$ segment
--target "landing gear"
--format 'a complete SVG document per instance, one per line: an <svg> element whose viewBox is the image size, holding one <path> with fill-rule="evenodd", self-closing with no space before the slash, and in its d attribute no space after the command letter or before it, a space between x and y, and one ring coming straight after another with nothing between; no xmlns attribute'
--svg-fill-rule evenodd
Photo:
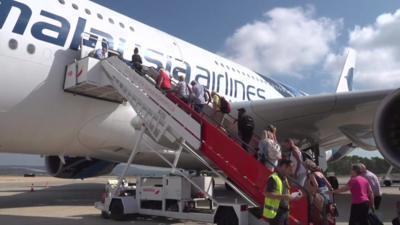
<svg viewBox="0 0 400 225"><path fill-rule="evenodd" d="M390 187L392 185L392 181L390 180L384 180L383 183L386 187Z"/></svg>
<svg viewBox="0 0 400 225"><path fill-rule="evenodd" d="M339 184L338 180L336 176L332 175L333 176L328 176L327 179L330 183L332 187L334 190L338 189L339 185Z"/></svg>
<svg viewBox="0 0 400 225"><path fill-rule="evenodd" d="M384 179L383 183L386 187L390 187L392 184L391 171L392 173L393 167L394 166L390 166L386 174L385 175L383 181Z"/></svg>
<svg viewBox="0 0 400 225"><path fill-rule="evenodd" d="M101 211L101 217L104 219L109 219L110 218L110 214L109 213L105 211Z"/></svg>

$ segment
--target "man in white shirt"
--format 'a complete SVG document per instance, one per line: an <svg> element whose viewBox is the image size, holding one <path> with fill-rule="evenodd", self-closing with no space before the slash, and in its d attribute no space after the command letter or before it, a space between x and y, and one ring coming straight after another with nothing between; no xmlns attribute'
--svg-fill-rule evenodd
<svg viewBox="0 0 400 225"><path fill-rule="evenodd" d="M194 110L199 113L201 113L206 102L204 96L205 91L203 86L196 81L192 81L191 83L192 87L193 101L194 106Z"/></svg>
<svg viewBox="0 0 400 225"><path fill-rule="evenodd" d="M305 181L307 176L307 171L303 163L302 156L300 149L295 145L293 140L291 139L286 139L284 142L284 147L288 150L290 151L290 159L293 163L293 175L299 185L304 186Z"/></svg>
<svg viewBox="0 0 400 225"><path fill-rule="evenodd" d="M101 59L99 60L108 58L108 46L107 42L103 41L102 42L102 48L97 50L96 50L95 54L95 58L99 59Z"/></svg>
<svg viewBox="0 0 400 225"><path fill-rule="evenodd" d="M367 179L367 180L371 187L374 195L374 206L376 210L379 209L380 204L382 195L382 192L379 180L377 176L375 174L368 170L364 164L360 164L361 168L361 176L362 176Z"/></svg>

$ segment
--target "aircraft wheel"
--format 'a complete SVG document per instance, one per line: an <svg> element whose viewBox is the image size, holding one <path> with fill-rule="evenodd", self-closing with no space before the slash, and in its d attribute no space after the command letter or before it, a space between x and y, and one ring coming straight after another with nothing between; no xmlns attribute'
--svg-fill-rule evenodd
<svg viewBox="0 0 400 225"><path fill-rule="evenodd" d="M233 208L231 207L222 207L220 208L219 208L216 214L216 218L215 221L217 225L238 225L238 219L236 214Z"/></svg>
<svg viewBox="0 0 400 225"><path fill-rule="evenodd" d="M393 183L389 180L384 180L383 184L387 187L390 187L392 184Z"/></svg>
<svg viewBox="0 0 400 225"><path fill-rule="evenodd" d="M125 219L124 208L122 202L122 201L117 199L112 201L110 207L110 217L115 220L123 220Z"/></svg>
<svg viewBox="0 0 400 225"><path fill-rule="evenodd" d="M105 211L102 211L101 213L101 217L105 219L109 219L110 217L109 213Z"/></svg>

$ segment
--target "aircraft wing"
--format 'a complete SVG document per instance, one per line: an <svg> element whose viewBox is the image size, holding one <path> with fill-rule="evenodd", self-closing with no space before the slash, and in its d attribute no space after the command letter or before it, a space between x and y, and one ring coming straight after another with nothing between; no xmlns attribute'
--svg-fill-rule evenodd
<svg viewBox="0 0 400 225"><path fill-rule="evenodd" d="M259 132L269 124L274 124L278 129L278 137L281 141L285 138L293 138L302 141L307 140L313 143L319 143L321 149L329 149L333 147L351 143L367 149L376 149L375 144L371 142L373 135L372 130L375 113L381 101L395 90L382 90L378 91L358 92L350 92L320 95L267 100L255 101L233 104L232 108L236 109L242 107L246 108L248 114L254 117L256 124L256 131Z"/></svg>

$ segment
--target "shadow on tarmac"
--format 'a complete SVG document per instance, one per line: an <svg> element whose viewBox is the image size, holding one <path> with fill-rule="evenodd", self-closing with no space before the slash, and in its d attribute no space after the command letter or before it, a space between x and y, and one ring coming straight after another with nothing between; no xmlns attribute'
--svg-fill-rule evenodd
<svg viewBox="0 0 400 225"><path fill-rule="evenodd" d="M46 206L84 206L93 207L94 202L99 200L104 188L104 184L98 183L78 183L76 184L71 184L58 186L54 186L30 192L28 187L26 191L16 190L1 190L0 193L0 209L15 208L24 208ZM0 215L0 221L4 222L9 225L18 224L61 224L78 224L82 225L91 224L122 224L120 222L109 220L105 221L99 214L90 215L93 211L86 213L82 212L82 216L57 218L49 217L40 217L22 216ZM391 224L391 220L396 216L396 202L400 200L400 194L384 194L382 199L381 208L377 212L378 216L387 224ZM336 222L343 223L347 223L350 213L351 198L349 193L336 195L336 201L339 211L339 216ZM175 220L161 217L145 217L141 216L129 218L125 223L132 224L164 224L182 224L179 220ZM227 192L221 187L216 190L218 192ZM2 194L8 192L13 195L1 196ZM52 212L42 212L46 216ZM198 223L185 223L184 224L200 224ZM228 196L235 197L230 194L225 193Z"/></svg>
<svg viewBox="0 0 400 225"><path fill-rule="evenodd" d="M15 208L24 207L47 206L80 206L93 205L95 201L99 200L104 189L104 184L88 183L80 183L78 184L72 184L59 186L49 187L44 189L40 189L36 188L34 192L30 192L30 187L26 191L16 190L3 190L0 192L14 192L18 194L4 196L0 196L0 208Z"/></svg>

